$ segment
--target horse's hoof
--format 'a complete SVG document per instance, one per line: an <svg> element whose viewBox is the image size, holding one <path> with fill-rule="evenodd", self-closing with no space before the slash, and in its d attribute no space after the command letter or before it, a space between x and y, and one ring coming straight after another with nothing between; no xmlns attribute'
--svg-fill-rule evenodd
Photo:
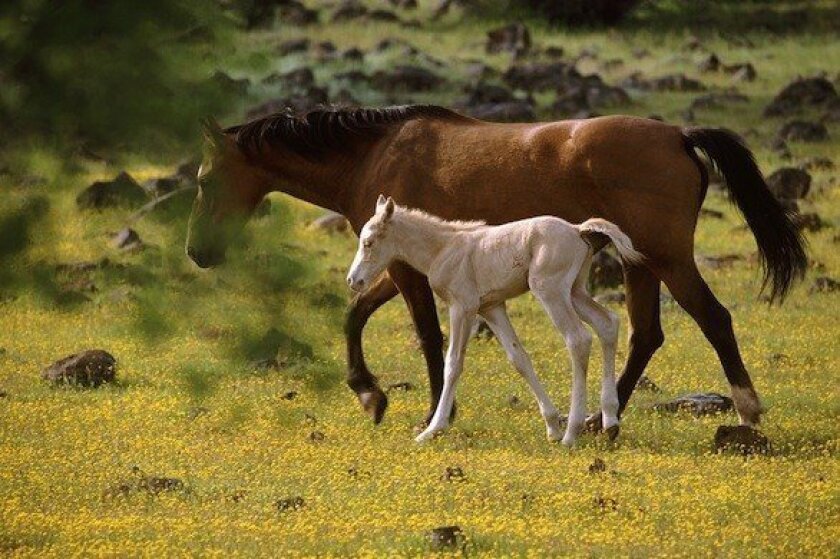
<svg viewBox="0 0 840 559"><path fill-rule="evenodd" d="M603 429L602 415L601 411L598 411L586 418L585 425L586 431L595 434L600 433Z"/></svg>
<svg viewBox="0 0 840 559"><path fill-rule="evenodd" d="M620 428L619 424L615 424L605 430L607 436L609 441L613 441L617 438L619 434Z"/></svg>
<svg viewBox="0 0 840 559"><path fill-rule="evenodd" d="M375 424L381 423L388 405L387 397L381 389L376 387L370 391L360 392L357 396L364 410L371 418Z"/></svg>

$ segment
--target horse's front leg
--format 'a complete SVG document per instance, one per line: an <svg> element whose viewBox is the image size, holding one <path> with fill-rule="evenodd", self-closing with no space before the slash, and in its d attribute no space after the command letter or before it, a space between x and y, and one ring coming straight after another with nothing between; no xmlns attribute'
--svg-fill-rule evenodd
<svg viewBox="0 0 840 559"><path fill-rule="evenodd" d="M420 428L425 428L429 423L438 406L444 381L443 336L441 330L433 293L426 277L407 265L400 263L396 263L389 268L389 274L393 279L405 300L415 326L416 331L426 362L430 388L430 405L428 413ZM456 408L453 402L450 419L454 418Z"/></svg>
<svg viewBox="0 0 840 559"><path fill-rule="evenodd" d="M393 298L398 292L397 287L388 275L383 275L368 290L354 298L347 312L345 324L345 333L347 346L348 368L347 384L356 394L364 410L377 425L382 420L388 404L387 397L379 386L376 378L369 370L365 361L362 346L362 332L370 316L386 302Z"/></svg>
<svg viewBox="0 0 840 559"><path fill-rule="evenodd" d="M430 439L437 433L448 427L450 415L454 400L456 386L462 372L465 351L476 314L475 309L467 309L456 303L450 307L450 341L445 363L444 374L444 385L438 406L427 428L415 438L417 442L423 442Z"/></svg>

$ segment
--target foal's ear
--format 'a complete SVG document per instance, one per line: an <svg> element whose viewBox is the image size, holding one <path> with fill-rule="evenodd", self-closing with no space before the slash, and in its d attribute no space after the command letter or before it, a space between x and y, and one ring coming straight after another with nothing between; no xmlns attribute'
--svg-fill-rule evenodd
<svg viewBox="0 0 840 559"><path fill-rule="evenodd" d="M383 194L380 194L377 199L376 206L376 211L379 211L386 203L386 199Z"/></svg>
<svg viewBox="0 0 840 559"><path fill-rule="evenodd" d="M387 220L391 218L394 212L395 204L393 198L389 197L388 198L384 205L384 219Z"/></svg>

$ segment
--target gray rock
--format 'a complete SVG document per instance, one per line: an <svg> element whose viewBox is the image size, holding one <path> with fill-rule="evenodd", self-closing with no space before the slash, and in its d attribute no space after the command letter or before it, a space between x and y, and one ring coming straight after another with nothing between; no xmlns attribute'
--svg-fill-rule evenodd
<svg viewBox="0 0 840 559"><path fill-rule="evenodd" d="M820 276L815 279L809 291L810 294L821 293L832 293L840 291L840 282L827 276Z"/></svg>
<svg viewBox="0 0 840 559"><path fill-rule="evenodd" d="M76 199L77 206L82 209L98 209L119 206L137 206L148 200L146 192L127 172L121 172L117 177L109 181L96 181L79 194Z"/></svg>
<svg viewBox="0 0 840 559"><path fill-rule="evenodd" d="M299 496L284 498L275 502L275 508L281 513L297 511L305 507L305 502L303 498Z"/></svg>
<svg viewBox="0 0 840 559"><path fill-rule="evenodd" d="M390 92L397 91L407 91L414 92L434 90L445 82L443 78L432 72L422 67L410 65L399 65L389 71L381 70L374 73L371 77L371 82L374 87L382 91Z"/></svg>
<svg viewBox="0 0 840 559"><path fill-rule="evenodd" d="M361 18L367 15L368 11L367 7L357 0L343 0L332 14L331 21L334 22L348 21Z"/></svg>
<svg viewBox="0 0 840 559"><path fill-rule="evenodd" d="M277 53L282 56L286 56L292 54L306 52L310 46L310 40L307 38L299 38L285 41L278 46Z"/></svg>
<svg viewBox="0 0 840 559"><path fill-rule="evenodd" d="M534 122L537 118L536 113L532 104L526 101L518 100L496 103L485 103L468 107L463 111L468 115L478 119L493 122Z"/></svg>
<svg viewBox="0 0 840 559"><path fill-rule="evenodd" d="M824 141L828 139L828 131L825 125L821 123L796 120L787 123L781 128L778 135L782 139L786 141L813 142Z"/></svg>
<svg viewBox="0 0 840 559"><path fill-rule="evenodd" d="M54 384L66 384L87 387L97 387L104 383L112 382L116 375L116 361L112 355L105 351L96 349L85 351L65 357L42 370L41 378Z"/></svg>
<svg viewBox="0 0 840 559"><path fill-rule="evenodd" d="M771 192L777 199L796 200L804 198L809 192L812 180L811 175L804 170L792 167L783 167L773 172L767 179L767 184Z"/></svg>
<svg viewBox="0 0 840 559"><path fill-rule="evenodd" d="M145 246L138 233L133 229L129 227L125 227L112 235L112 244L117 248L124 251L135 251L140 250Z"/></svg>
<svg viewBox="0 0 840 559"><path fill-rule="evenodd" d="M680 411L688 411L697 417L701 416L726 412L733 409L733 402L731 398L717 393L700 393L685 395L669 402L656 403L653 407L655 411L674 413Z"/></svg>
<svg viewBox="0 0 840 559"><path fill-rule="evenodd" d="M838 100L838 94L833 84L824 77L815 77L811 78L800 78L784 87L764 110L764 116L780 116L794 113L806 107L814 107L825 106Z"/></svg>
<svg viewBox="0 0 840 559"><path fill-rule="evenodd" d="M331 233L345 232L349 230L349 224L346 218L342 215L335 212L328 212L323 215L311 223L309 227Z"/></svg>
<svg viewBox="0 0 840 559"><path fill-rule="evenodd" d="M486 52L490 54L497 53L508 52L518 56L526 54L530 51L532 45L530 32L526 26L520 22L506 25L492 30L487 33L487 39L485 47Z"/></svg>
<svg viewBox="0 0 840 559"><path fill-rule="evenodd" d="M581 77L574 65L563 62L552 62L544 63L534 63L518 64L510 67L503 75L504 81L511 87L531 91L540 91L560 88L566 86L570 80L578 81Z"/></svg>
<svg viewBox="0 0 840 559"><path fill-rule="evenodd" d="M598 289L607 288L614 288L623 285L623 274L621 262L606 250L601 250L593 257L589 280L590 284L590 289L594 291Z"/></svg>

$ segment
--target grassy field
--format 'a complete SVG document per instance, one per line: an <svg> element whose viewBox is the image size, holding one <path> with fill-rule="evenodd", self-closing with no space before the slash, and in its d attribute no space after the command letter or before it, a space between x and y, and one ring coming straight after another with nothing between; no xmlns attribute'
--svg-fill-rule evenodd
<svg viewBox="0 0 840 559"><path fill-rule="evenodd" d="M186 203L149 215L134 226L149 247L138 253L122 253L111 247L106 233L122 227L131 211L80 212L73 198L87 184L126 169L139 179L165 175L172 169L126 154L112 162L62 161L45 149L16 154L14 165L27 173L0 175L5 256L0 273L0 553L16 556L416 556L431 553L426 534L437 526L459 525L467 540L450 554L477 556L838 556L840 552L840 345L839 294L808 292L816 276L840 277L837 232L840 204L836 170L815 171L812 192L800 205L833 225L808 236L814 266L783 307L769 307L757 298L761 275L751 258L756 245L737 213L720 194L710 193L705 206L725 213L723 219L701 218L696 252L707 255L739 254L746 258L728 267L701 271L732 313L744 358L768 410L762 428L774 446L770 456L715 455L711 443L717 425L737 423L735 413L702 418L653 412L650 405L687 392L728 390L715 355L690 318L673 303L663 303L664 344L647 371L663 393L636 392L615 445L588 434L572 451L546 441L536 406L494 340L472 342L459 395L459 417L450 431L424 447L414 444L412 429L428 409L425 368L403 301L389 302L371 321L364 340L369 364L384 386L407 381L414 390L392 390L385 422L374 428L344 384L343 310L349 297L343 280L356 240L306 227L322 210L273 194L271 212L248 225L246 244L234 251L229 265L205 273L183 257ZM828 142L791 144L792 160L785 163L768 146L784 120L761 117L762 108L792 78L838 71L840 39L828 32L775 35L738 29L737 37L705 27L695 31L701 42L728 62L751 61L759 74L754 82L736 84L749 102L695 113L697 123L727 126L745 135L765 172L818 155L840 161L840 127L830 123ZM503 71L510 56L483 54L483 33L503 21L462 19L454 13L437 24L414 30L391 23L343 23L242 33L235 51L221 54L224 70L255 79L307 63L302 54L281 58L273 54L277 43L300 36L368 50L383 37L400 37L447 64L448 87L409 99L451 105L459 96L466 59L478 58ZM732 85L727 75L698 75L695 63L704 55L682 49L693 33L678 26L652 31L639 21L618 30L566 32L528 21L538 46L562 45L570 59L586 47L599 55L578 65L613 84L637 69L649 76L681 71L719 89ZM513 302L511 316L556 404L566 409L571 374L563 344L531 297ZM38 378L40 370L62 356L87 348L105 348L118 359L118 383L97 389L50 388ZM649 93L614 111L642 115L655 113L677 123L696 93ZM369 55L363 64L339 61L315 65L316 80L336 93L331 74L356 67L368 71L402 62L395 53ZM146 476L176 478L183 483L170 491L127 490ZM285 366L278 370L258 369L251 364L279 345ZM109 261L90 272L56 274L56 264L101 260ZM373 90L353 89L359 100L377 105L387 100ZM61 294L69 286L84 290L87 300L69 300ZM618 56L624 67L604 72L599 64ZM604 460L606 472L589 472L596 459ZM599 371L601 353L595 349L590 371ZM644 48L651 54L637 61L629 53ZM257 88L249 102L268 95ZM432 3L421 3L421 20ZM592 406L598 394L590 381Z"/></svg>

